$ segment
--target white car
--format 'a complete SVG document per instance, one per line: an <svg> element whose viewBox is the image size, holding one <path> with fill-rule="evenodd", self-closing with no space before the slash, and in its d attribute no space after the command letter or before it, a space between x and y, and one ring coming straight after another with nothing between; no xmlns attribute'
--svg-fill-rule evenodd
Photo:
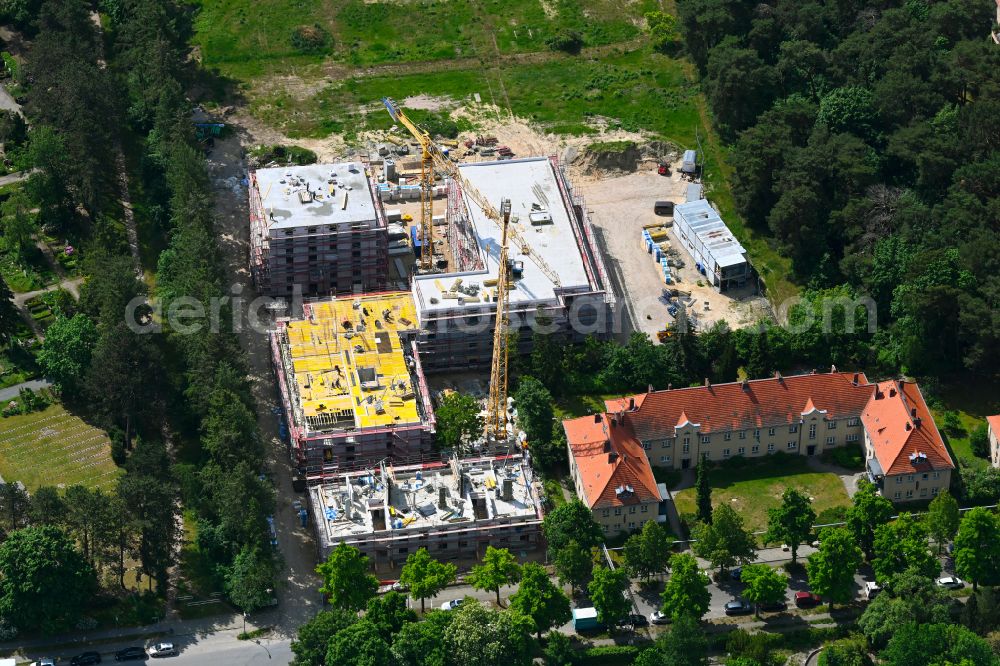
<svg viewBox="0 0 1000 666"><path fill-rule="evenodd" d="M662 612L657 610L650 613L649 618L650 623L656 625L660 625L669 623L670 619Z"/></svg>
<svg viewBox="0 0 1000 666"><path fill-rule="evenodd" d="M946 576L937 579L936 582L937 586L949 589L959 589L964 587L965 583L960 578L953 576Z"/></svg>
<svg viewBox="0 0 1000 666"><path fill-rule="evenodd" d="M450 601L444 602L440 607L442 611L450 611L455 609L459 607L464 601L464 599L456 599Z"/></svg>
<svg viewBox="0 0 1000 666"><path fill-rule="evenodd" d="M171 656L175 656L179 653L172 643L162 642L163 643L158 643L149 648L149 655L154 658Z"/></svg>

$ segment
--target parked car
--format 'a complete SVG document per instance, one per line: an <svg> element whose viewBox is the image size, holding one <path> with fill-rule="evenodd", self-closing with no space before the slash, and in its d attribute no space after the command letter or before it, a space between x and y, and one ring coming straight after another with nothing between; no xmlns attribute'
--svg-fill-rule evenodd
<svg viewBox="0 0 1000 666"><path fill-rule="evenodd" d="M464 599L454 599L456 600L447 601L443 603L440 607L442 611L450 611L455 609L459 607L464 601Z"/></svg>
<svg viewBox="0 0 1000 666"><path fill-rule="evenodd" d="M742 566L738 566L730 570L730 577L734 580L741 581L742 573Z"/></svg>
<svg viewBox="0 0 1000 666"><path fill-rule="evenodd" d="M743 599L736 599L725 604L725 615L730 616L745 615L753 612L753 608L750 603Z"/></svg>
<svg viewBox="0 0 1000 666"><path fill-rule="evenodd" d="M869 581L864 582L864 589L867 600L873 600L877 594L881 591L881 587L875 582Z"/></svg>
<svg viewBox="0 0 1000 666"><path fill-rule="evenodd" d="M87 651L73 657L70 662L72 666L88 666L101 663L101 655L95 651Z"/></svg>
<svg viewBox="0 0 1000 666"><path fill-rule="evenodd" d="M759 610L765 612L779 612L787 610L787 603L782 600L776 602L758 605Z"/></svg>
<svg viewBox="0 0 1000 666"><path fill-rule="evenodd" d="M43 657L32 663L31 666L55 666L55 659L50 657Z"/></svg>
<svg viewBox="0 0 1000 666"><path fill-rule="evenodd" d="M156 644L149 649L149 655L155 658L171 656L176 656L178 652L175 646L171 643L166 642L162 642Z"/></svg>
<svg viewBox="0 0 1000 666"><path fill-rule="evenodd" d="M795 593L795 605L800 608L812 608L820 605L822 601L819 595L808 591L799 591Z"/></svg>
<svg viewBox="0 0 1000 666"><path fill-rule="evenodd" d="M619 621L618 626L630 626L634 628L639 628L648 626L649 622L645 616L640 614L631 614Z"/></svg>
<svg viewBox="0 0 1000 666"><path fill-rule="evenodd" d="M962 589L965 585L963 580L954 576L946 576L937 579L936 582L937 586L949 589Z"/></svg>
<svg viewBox="0 0 1000 666"><path fill-rule="evenodd" d="M661 625L666 624L670 622L670 618L662 612L657 610L652 612L649 617L650 622L655 625Z"/></svg>
<svg viewBox="0 0 1000 666"><path fill-rule="evenodd" d="M132 646L120 650L115 653L115 660L118 661L141 660L145 660L147 656L144 648Z"/></svg>

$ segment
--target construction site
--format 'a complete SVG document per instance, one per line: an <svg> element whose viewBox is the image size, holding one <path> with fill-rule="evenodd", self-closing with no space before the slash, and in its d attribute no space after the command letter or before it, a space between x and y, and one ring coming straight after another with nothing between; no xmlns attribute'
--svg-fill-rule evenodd
<svg viewBox="0 0 1000 666"><path fill-rule="evenodd" d="M356 547L368 556L376 568L401 565L411 553L424 546L438 559L481 558L487 546L504 547L515 552L533 550L538 543L542 518L541 506L530 466L520 455L456 459L421 465L395 466L383 461L366 469L342 474L309 489L321 559L325 559L336 544L345 543Z"/></svg>
<svg viewBox="0 0 1000 666"><path fill-rule="evenodd" d="M393 100L385 99L386 110L414 139L376 146L353 161L259 170L250 178L251 269L262 290L277 296L291 294L305 280L303 306L279 319L270 341L294 461L308 485L323 556L340 541L355 544L379 563L390 565L406 557L408 550L431 540L445 557L476 557L486 542L528 549L535 545L540 511L530 476L530 451L515 423L516 406L507 394L509 356L529 353L535 332L557 335L569 342L624 334L618 290L632 291L621 274L615 284L606 264L607 238L594 229L587 203L556 156L518 156L489 136L443 147L412 122ZM480 408L485 430L453 452L436 449L434 407L424 373L455 374L489 370L489 383ZM746 282L727 262L747 266L739 243L721 248L716 241L689 262L715 294ZM651 270L667 244L667 231L692 254L689 227L664 221L640 225L633 219ZM661 286L679 282L684 262L662 260ZM706 206L698 187L687 186L685 206ZM674 306L660 301L662 329ZM711 251L727 257L710 264Z"/></svg>

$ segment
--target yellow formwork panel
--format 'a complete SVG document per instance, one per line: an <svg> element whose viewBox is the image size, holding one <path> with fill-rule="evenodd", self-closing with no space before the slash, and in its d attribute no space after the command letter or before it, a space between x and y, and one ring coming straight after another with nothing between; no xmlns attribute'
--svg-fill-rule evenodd
<svg viewBox="0 0 1000 666"><path fill-rule="evenodd" d="M290 355L304 414L307 418L325 416L346 426L367 427L420 422L416 402L419 390L413 385L399 335L399 331L413 331L416 327L415 307L410 292L394 292L377 295L352 297L311 304L309 318L288 323L287 328Z"/></svg>

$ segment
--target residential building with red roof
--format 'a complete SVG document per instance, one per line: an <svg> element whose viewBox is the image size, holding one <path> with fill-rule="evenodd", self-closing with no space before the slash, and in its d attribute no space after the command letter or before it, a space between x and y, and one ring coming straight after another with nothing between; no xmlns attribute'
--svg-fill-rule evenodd
<svg viewBox="0 0 1000 666"><path fill-rule="evenodd" d="M666 515L660 511L661 502L665 499L654 478L651 466L642 447L629 426L619 421L615 415L598 414L564 421L568 442L570 470L578 497L593 511L595 518L606 534L613 535L619 532L639 529L649 520L666 521Z"/></svg>
<svg viewBox="0 0 1000 666"><path fill-rule="evenodd" d="M990 446L990 460L993 467L1000 467L1000 415L987 416L988 433ZM998 0L998 4L1000 4L1000 0Z"/></svg>
<svg viewBox="0 0 1000 666"><path fill-rule="evenodd" d="M918 500L935 494L950 484L950 470L955 467L916 384L910 382L871 383L863 373L830 371L783 377L656 391L606 401L607 413L564 422L578 495L595 510L596 519L614 518L615 495L607 489L620 487L618 480L649 466L677 469L692 468L702 456L710 461L723 461L737 456L758 457L781 451L795 455L815 456L830 448L854 445L863 447L868 459L869 477L891 501ZM644 452L647 466L634 461L634 453ZM618 462L622 453L630 455L628 465ZM911 452L923 455L910 461ZM604 516L605 504L613 515Z"/></svg>
<svg viewBox="0 0 1000 666"><path fill-rule="evenodd" d="M869 477L879 488L882 494L894 502L927 500L949 487L954 463L934 422L932 416L916 383L899 380L878 383L861 416L865 431L865 452Z"/></svg>

